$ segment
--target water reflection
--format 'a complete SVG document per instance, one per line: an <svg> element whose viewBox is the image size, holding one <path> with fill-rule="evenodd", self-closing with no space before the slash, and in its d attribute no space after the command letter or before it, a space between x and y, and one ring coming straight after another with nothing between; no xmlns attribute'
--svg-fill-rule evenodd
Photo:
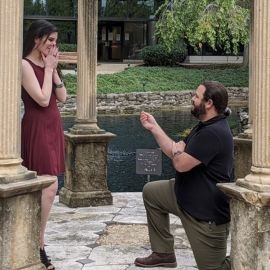
<svg viewBox="0 0 270 270"><path fill-rule="evenodd" d="M118 136L110 142L108 150L108 186L110 191L115 192L133 192L142 191L142 189L147 180L147 175L136 175L136 149L142 149L157 148L158 146L150 132L141 127L138 114L132 115L98 115L98 126L106 131L111 132ZM179 140L181 132L195 125L197 121L190 113L189 109L179 111L162 111L153 113L157 121L169 136L175 140ZM167 179L174 177L174 170L169 159L163 154L162 161L162 176L150 176L150 180ZM238 123L239 123L236 108L229 118L230 125L234 132L234 133L238 133ZM72 126L74 119L69 117L64 119L64 129L66 130Z"/></svg>

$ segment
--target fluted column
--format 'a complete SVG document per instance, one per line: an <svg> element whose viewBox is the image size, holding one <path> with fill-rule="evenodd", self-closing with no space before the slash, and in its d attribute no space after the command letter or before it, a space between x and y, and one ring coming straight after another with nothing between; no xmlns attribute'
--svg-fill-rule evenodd
<svg viewBox="0 0 270 270"><path fill-rule="evenodd" d="M254 93L253 96L254 100L253 127L252 161L251 173L245 177L245 181L239 179L238 184L243 185L251 189L258 191L270 191L270 105L270 45L269 47L270 39L270 0L254 0L254 35L252 67L252 85Z"/></svg>
<svg viewBox="0 0 270 270"><path fill-rule="evenodd" d="M254 0L254 19L253 23L254 35L252 47L252 72L251 83L254 101L252 103L253 107L252 114L253 122L252 145L252 160L251 173L243 179L239 179L234 183L217 184L231 199L230 202L231 224L231 270L259 270L270 269L270 222L270 147L270 62L270 49L269 45L270 39L270 0Z"/></svg>
<svg viewBox="0 0 270 270"><path fill-rule="evenodd" d="M36 173L28 170L21 165L20 150L20 118L21 74L22 31L23 19L23 0L1 0L0 5L0 112L0 219L0 269L12 269L41 270L45 267L40 263L39 252L40 220L40 203L41 189L47 187L56 180L52 177L36 177Z"/></svg>
<svg viewBox="0 0 270 270"><path fill-rule="evenodd" d="M77 107L77 116L76 123L71 130L72 133L80 134L99 133L103 132L97 125L97 111L96 107L97 103L96 98L96 76L97 54L97 40L98 6L98 1L94 0L79 0L78 3L78 70Z"/></svg>
<svg viewBox="0 0 270 270"><path fill-rule="evenodd" d="M78 0L78 78L77 101L77 116L75 121L75 125L71 128L69 133L65 134L67 158L66 159L66 167L64 185L59 194L59 201L71 207L83 207L112 204L112 196L107 185L107 157L108 143L115 135L100 129L97 125L96 92L96 76L97 54L97 34L98 12L98 0Z"/></svg>
<svg viewBox="0 0 270 270"><path fill-rule="evenodd" d="M23 1L18 1L0 0L0 31L1 35L0 44L0 113L0 121L1 125L0 132L0 176L13 175L21 174L25 172L25 168L21 166L20 149L20 89L21 67L21 58L22 22Z"/></svg>
<svg viewBox="0 0 270 270"><path fill-rule="evenodd" d="M252 137L253 127L253 112L255 104L254 101L254 88L253 83L254 83L252 74L255 67L254 66L253 56L254 48L254 1L251 1L250 21L250 33L249 52L249 96L248 105L249 109L248 114L249 112L249 118L248 129L244 131L244 135L249 139L253 138Z"/></svg>

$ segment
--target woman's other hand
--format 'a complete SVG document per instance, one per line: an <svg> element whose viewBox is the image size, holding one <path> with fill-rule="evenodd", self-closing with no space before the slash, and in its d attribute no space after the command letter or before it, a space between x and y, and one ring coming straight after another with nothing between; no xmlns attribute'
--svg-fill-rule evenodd
<svg viewBox="0 0 270 270"><path fill-rule="evenodd" d="M44 63L45 68L49 68L53 69L53 70L57 68L58 63L59 55L58 47L56 46L52 46L47 56L46 57L43 53L42 56Z"/></svg>

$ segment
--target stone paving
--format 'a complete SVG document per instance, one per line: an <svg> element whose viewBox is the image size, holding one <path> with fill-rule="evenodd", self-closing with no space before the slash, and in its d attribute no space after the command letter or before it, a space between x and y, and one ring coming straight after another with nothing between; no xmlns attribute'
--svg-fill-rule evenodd
<svg viewBox="0 0 270 270"><path fill-rule="evenodd" d="M130 67L134 67L140 65L142 65L143 62L135 63L124 63L120 62L116 63L112 63L102 62L103 63L98 63L97 68L97 74L110 74L119 72L123 71L128 68Z"/></svg>
<svg viewBox="0 0 270 270"><path fill-rule="evenodd" d="M115 63L106 62L102 63L98 63L97 68L97 75L102 74L109 74L121 72L130 67L134 67L137 66L142 65L142 62L136 63L125 63L119 62ZM74 69L71 69L67 70L62 70L62 72L64 75L69 74L76 74L76 72Z"/></svg>
<svg viewBox="0 0 270 270"><path fill-rule="evenodd" d="M134 266L134 258L149 255L151 251L148 236L146 215L142 199L141 193L113 193L113 205L106 206L79 208L70 208L60 203L57 196L53 206L46 233L46 252L50 255L57 270L127 270L146 269ZM178 265L175 269L188 270L192 270L197 269L189 244L179 219L175 216L171 216L171 229L175 236L175 249ZM158 270L166 268L154 268Z"/></svg>

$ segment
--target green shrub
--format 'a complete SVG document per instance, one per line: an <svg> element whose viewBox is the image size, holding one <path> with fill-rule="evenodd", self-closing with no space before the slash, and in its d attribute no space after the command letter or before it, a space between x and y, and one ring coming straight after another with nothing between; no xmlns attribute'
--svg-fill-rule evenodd
<svg viewBox="0 0 270 270"><path fill-rule="evenodd" d="M154 66L159 66L166 65L166 53L165 48L163 45L157 44L159 45L148 46L143 48L141 54L142 58L144 61L145 65Z"/></svg>
<svg viewBox="0 0 270 270"><path fill-rule="evenodd" d="M63 80L65 85L68 92L68 94L76 94L77 86L77 75L67 74L63 76Z"/></svg>
<svg viewBox="0 0 270 270"><path fill-rule="evenodd" d="M145 64L149 66L174 66L184 61L187 55L187 50L185 44L180 42L170 51L168 51L168 50L164 45L160 44L155 45L151 46L148 46L142 49L142 53L141 54Z"/></svg>
<svg viewBox="0 0 270 270"><path fill-rule="evenodd" d="M184 61L187 55L187 48L186 44L182 41L178 41L172 50L169 54L169 58L170 57L173 64L174 65L180 63Z"/></svg>
<svg viewBox="0 0 270 270"><path fill-rule="evenodd" d="M66 52L76 52L77 50L77 44L71 44L63 43L59 43L58 45L59 47L59 51Z"/></svg>
<svg viewBox="0 0 270 270"><path fill-rule="evenodd" d="M220 82L227 87L248 87L248 69L246 68L221 69L215 68L201 69L177 67L154 67L139 66L128 68L121 72L112 74L99 74L97 77L97 94L122 93L139 92L172 91L195 90L202 81L207 80L215 80ZM75 94L77 87L77 75L65 74L63 79L69 94Z"/></svg>

